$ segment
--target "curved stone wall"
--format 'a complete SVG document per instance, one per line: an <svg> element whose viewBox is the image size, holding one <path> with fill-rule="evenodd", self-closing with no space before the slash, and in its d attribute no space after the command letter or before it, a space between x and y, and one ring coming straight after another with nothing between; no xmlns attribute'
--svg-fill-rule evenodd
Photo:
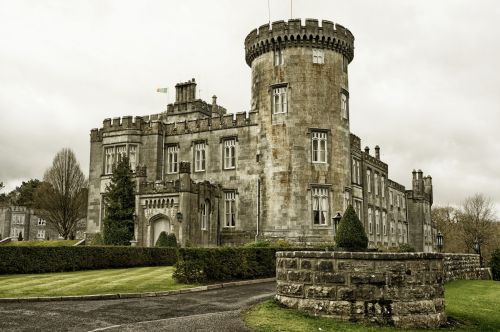
<svg viewBox="0 0 500 332"><path fill-rule="evenodd" d="M285 306L307 311L317 315L352 321L364 321L399 327L426 328L435 328L446 322L444 305L443 268L443 255L435 253L389 253L295 251L297 252L278 252L276 261L277 275L277 292L276 299Z"/></svg>

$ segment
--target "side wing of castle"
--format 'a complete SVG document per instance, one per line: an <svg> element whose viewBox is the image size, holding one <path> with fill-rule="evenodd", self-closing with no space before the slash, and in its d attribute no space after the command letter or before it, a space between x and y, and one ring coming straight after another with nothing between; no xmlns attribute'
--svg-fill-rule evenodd
<svg viewBox="0 0 500 332"><path fill-rule="evenodd" d="M140 246L153 246L162 231L175 233L182 245L213 246L224 244L239 244L259 239L283 239L305 243L332 242L335 234L335 216L352 204L364 225L372 247L395 247L406 242L420 251L435 251L436 230L429 215L432 202L432 180L430 176L424 177L422 171L413 171L411 191L389 178L388 165L380 159L380 149L376 146L374 155L370 154L369 148L361 149L361 140L349 130L349 107L348 66L354 55L354 38L349 30L333 22L307 19L304 26L300 20L278 21L251 31L245 40L246 60L251 69L252 86L251 111L228 114L225 108L219 105L215 96L210 103L197 98L195 80L177 84L175 103L167 105L167 111L154 115L105 119L102 128L92 130L89 179L88 236L101 231L105 211L103 200L115 163L121 156L128 155L136 180L135 239Z"/></svg>

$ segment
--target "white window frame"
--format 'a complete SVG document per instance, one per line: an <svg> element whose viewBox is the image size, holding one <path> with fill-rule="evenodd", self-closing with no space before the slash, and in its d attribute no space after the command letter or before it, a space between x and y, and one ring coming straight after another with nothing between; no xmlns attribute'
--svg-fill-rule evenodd
<svg viewBox="0 0 500 332"><path fill-rule="evenodd" d="M369 168L366 172L367 184L366 182L367 188L367 192L370 193L371 193L371 171Z"/></svg>
<svg viewBox="0 0 500 332"><path fill-rule="evenodd" d="M198 142L200 143L195 143L194 148L194 168L195 172L199 172L207 170L206 169L206 143L204 142Z"/></svg>
<svg viewBox="0 0 500 332"><path fill-rule="evenodd" d="M40 229L36 231L38 232L37 233L36 238L39 239L45 239L45 229Z"/></svg>
<svg viewBox="0 0 500 332"><path fill-rule="evenodd" d="M387 218L387 213L384 211L382 211L382 219L383 231L383 235L386 236L387 234L387 224L386 226Z"/></svg>
<svg viewBox="0 0 500 332"><path fill-rule="evenodd" d="M375 209L375 222L376 234L379 235L380 235L380 213L378 209Z"/></svg>
<svg viewBox="0 0 500 332"><path fill-rule="evenodd" d="M273 114L285 114L288 112L287 87L288 86L280 86L278 87L274 87L272 90L272 110Z"/></svg>
<svg viewBox="0 0 500 332"><path fill-rule="evenodd" d="M313 225L322 226L326 225L329 218L329 209L330 211L329 202L329 195L328 188L320 187L313 187L311 191L312 197L312 217Z"/></svg>
<svg viewBox="0 0 500 332"><path fill-rule="evenodd" d="M230 169L235 169L236 167L236 138L228 138L223 140L223 168L227 170Z"/></svg>
<svg viewBox="0 0 500 332"><path fill-rule="evenodd" d="M284 64L284 54L283 49L277 49L275 50L274 51L274 66L279 66Z"/></svg>
<svg viewBox="0 0 500 332"><path fill-rule="evenodd" d="M357 199L354 199L354 207L359 219L361 220L362 212L362 201Z"/></svg>
<svg viewBox="0 0 500 332"><path fill-rule="evenodd" d="M322 49L313 48L312 53L312 62L315 64L324 64L324 50Z"/></svg>
<svg viewBox="0 0 500 332"><path fill-rule="evenodd" d="M225 201L224 207L225 209L225 221L224 226L228 228L232 228L236 227L236 192L234 191L228 191L224 193Z"/></svg>
<svg viewBox="0 0 500 332"><path fill-rule="evenodd" d="M167 160L166 164L167 168L167 174L175 174L179 172L179 146L177 145L169 145L171 146L167 146L166 151L165 157Z"/></svg>
<svg viewBox="0 0 500 332"><path fill-rule="evenodd" d="M40 218L38 218L38 220L37 225L40 226L44 226L46 225L46 221L44 219Z"/></svg>
<svg viewBox="0 0 500 332"><path fill-rule="evenodd" d="M348 97L343 91L341 94L341 117L344 119L348 119Z"/></svg>
<svg viewBox="0 0 500 332"><path fill-rule="evenodd" d="M385 198L385 177L383 174L381 177L381 197L384 198Z"/></svg>
<svg viewBox="0 0 500 332"><path fill-rule="evenodd" d="M124 156L128 156L131 170L135 171L138 161L138 150L139 152L138 144L124 144L122 143L104 147L104 174L109 175L113 173L113 169L117 162Z"/></svg>
<svg viewBox="0 0 500 332"><path fill-rule="evenodd" d="M201 209L201 230L207 230L208 226L208 220L210 212L210 204L208 201L204 201L206 202L202 204Z"/></svg>
<svg viewBox="0 0 500 332"><path fill-rule="evenodd" d="M312 152L311 159L313 163L327 163L327 139L328 137L326 132L313 131L311 135L311 150Z"/></svg>
<svg viewBox="0 0 500 332"><path fill-rule="evenodd" d="M372 222L373 216L372 209L370 206L368 209L368 228L369 234L373 234L373 226Z"/></svg>
<svg viewBox="0 0 500 332"><path fill-rule="evenodd" d="M374 175L374 191L376 196L380 195L379 194L379 184L378 177L379 179L378 173L375 172Z"/></svg>

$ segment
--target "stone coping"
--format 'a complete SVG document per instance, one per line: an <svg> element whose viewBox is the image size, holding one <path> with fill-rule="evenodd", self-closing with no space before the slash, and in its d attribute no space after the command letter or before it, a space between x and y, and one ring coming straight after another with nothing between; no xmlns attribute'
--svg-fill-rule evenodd
<svg viewBox="0 0 500 332"><path fill-rule="evenodd" d="M38 297L3 298L0 298L0 303L25 302L41 302L64 301L75 301L98 300L111 300L136 298L159 297L174 295L197 292L201 292L216 289L240 286L246 285L263 283L275 281L275 277L270 278L236 281L213 284L189 288L175 290L154 292L138 293L128 293L106 294L81 295L73 296Z"/></svg>
<svg viewBox="0 0 500 332"><path fill-rule="evenodd" d="M354 252L334 251L330 252L324 251L280 251L276 253L276 258L319 258L342 259L358 259L381 260L403 260L426 259L441 259L445 257L445 255L441 253L425 253L421 252L399 253L375 252Z"/></svg>

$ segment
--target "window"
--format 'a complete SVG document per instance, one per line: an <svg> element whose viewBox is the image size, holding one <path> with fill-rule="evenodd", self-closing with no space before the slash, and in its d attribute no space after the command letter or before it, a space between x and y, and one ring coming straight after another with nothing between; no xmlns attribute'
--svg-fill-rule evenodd
<svg viewBox="0 0 500 332"><path fill-rule="evenodd" d="M132 171L134 171L137 165L138 159L137 149L137 145L127 144L129 145L118 145L105 147L104 152L105 157L104 158L104 170L105 174L112 174L114 165L125 156L129 156L129 163Z"/></svg>
<svg viewBox="0 0 500 332"><path fill-rule="evenodd" d="M385 196L385 176L381 176L381 195L383 199Z"/></svg>
<svg viewBox="0 0 500 332"><path fill-rule="evenodd" d="M343 64L342 62L343 68L343 72L347 73L348 65L348 61L347 57L343 56Z"/></svg>
<svg viewBox="0 0 500 332"><path fill-rule="evenodd" d="M373 233L372 218L373 218L372 213L372 208L368 208L368 224L369 234L372 234Z"/></svg>
<svg viewBox="0 0 500 332"><path fill-rule="evenodd" d="M394 206L394 202L393 193L392 191L389 191L389 199L391 207L393 204Z"/></svg>
<svg viewBox="0 0 500 332"><path fill-rule="evenodd" d="M360 184L361 183L360 178L360 161L354 158L352 160L352 182L358 184Z"/></svg>
<svg viewBox="0 0 500 332"><path fill-rule="evenodd" d="M36 239L44 239L45 237L45 230L41 229L43 230L38 230L37 233L36 237L38 238Z"/></svg>
<svg viewBox="0 0 500 332"><path fill-rule="evenodd" d="M348 119L348 98L346 94L345 93L341 93L341 115L343 119Z"/></svg>
<svg viewBox="0 0 500 332"><path fill-rule="evenodd" d="M312 132L312 162L315 163L326 163L327 153L327 133L323 132Z"/></svg>
<svg viewBox="0 0 500 332"><path fill-rule="evenodd" d="M226 192L225 195L225 227L235 227L235 209L236 211L235 202L235 196L236 196L234 191L230 192Z"/></svg>
<svg viewBox="0 0 500 332"><path fill-rule="evenodd" d="M329 206L328 199L328 188L312 188L312 192L313 214L313 223L316 225L325 225L328 217Z"/></svg>
<svg viewBox="0 0 500 332"><path fill-rule="evenodd" d="M387 215L385 211L383 211L382 214L383 233L384 236L387 235L387 227L386 223L387 219Z"/></svg>
<svg viewBox="0 0 500 332"><path fill-rule="evenodd" d="M205 171L206 155L206 144L204 143L196 143L194 149L194 157L195 171Z"/></svg>
<svg viewBox="0 0 500 332"><path fill-rule="evenodd" d="M38 226L44 226L46 225L46 221L44 219L38 218L38 223L37 221Z"/></svg>
<svg viewBox="0 0 500 332"><path fill-rule="evenodd" d="M350 193L349 191L345 191L344 194L344 203L343 210L345 211L350 203Z"/></svg>
<svg viewBox="0 0 500 332"><path fill-rule="evenodd" d="M313 49L313 63L318 64L324 64L324 51L320 49Z"/></svg>
<svg viewBox="0 0 500 332"><path fill-rule="evenodd" d="M224 157L224 169L235 169L236 165L235 160L236 139L232 138L234 139L228 139L224 140L224 149L223 153Z"/></svg>
<svg viewBox="0 0 500 332"><path fill-rule="evenodd" d="M129 145L129 159L130 167L132 171L135 171L137 164L137 146L135 145Z"/></svg>
<svg viewBox="0 0 500 332"><path fill-rule="evenodd" d="M208 220L210 212L210 204L208 200L201 206L201 229L203 230L207 230L208 226Z"/></svg>
<svg viewBox="0 0 500 332"><path fill-rule="evenodd" d="M375 218L376 234L379 235L380 233L380 214L378 208L375 212Z"/></svg>
<svg viewBox="0 0 500 332"><path fill-rule="evenodd" d="M405 205L405 198L403 195L402 200L402 208L403 208L407 207Z"/></svg>
<svg viewBox="0 0 500 332"><path fill-rule="evenodd" d="M376 172L374 175L374 189L375 195L379 196L379 186L378 175Z"/></svg>
<svg viewBox="0 0 500 332"><path fill-rule="evenodd" d="M273 88L273 114L278 114L287 113L287 87L285 86L281 86L283 87L279 87Z"/></svg>
<svg viewBox="0 0 500 332"><path fill-rule="evenodd" d="M366 173L366 179L367 177L366 182L367 192L370 193L371 193L371 170L367 170Z"/></svg>
<svg viewBox="0 0 500 332"><path fill-rule="evenodd" d="M279 66L284 64L284 60L283 51L282 49L279 49L274 51L274 66Z"/></svg>
<svg viewBox="0 0 500 332"><path fill-rule="evenodd" d="M167 156L166 154L167 162L167 173L171 174L176 173L178 173L178 150L179 150L178 146L168 146L167 149Z"/></svg>
<svg viewBox="0 0 500 332"><path fill-rule="evenodd" d="M354 200L354 207L359 219L361 220L362 212L362 201L358 200Z"/></svg>
<svg viewBox="0 0 500 332"><path fill-rule="evenodd" d="M11 237L16 238L16 240L19 236L20 233L24 240L24 228L17 228L15 227L11 229Z"/></svg>

